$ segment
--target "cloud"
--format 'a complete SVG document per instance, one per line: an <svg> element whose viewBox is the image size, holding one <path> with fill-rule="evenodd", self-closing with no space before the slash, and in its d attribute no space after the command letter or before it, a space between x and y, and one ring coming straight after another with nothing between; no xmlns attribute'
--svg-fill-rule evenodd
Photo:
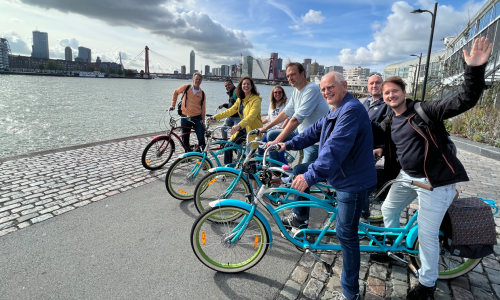
<svg viewBox="0 0 500 300"><path fill-rule="evenodd" d="M24 21L20 19L16 18L10 18L9 21L11 22L20 23L24 23Z"/></svg>
<svg viewBox="0 0 500 300"><path fill-rule="evenodd" d="M301 17L301 18L304 23L316 23L321 24L325 18L322 14L321 11L315 11L311 9L307 14Z"/></svg>
<svg viewBox="0 0 500 300"><path fill-rule="evenodd" d="M338 59L341 64L346 65L373 65L392 62L406 59L410 59L409 54L420 52L426 54L430 32L431 15L427 14L410 14L411 11L418 8L432 10L434 2L426 0L419 0L415 7L403 1L396 2L391 6L392 13L389 15L384 23L375 22L372 26L374 40L365 47L360 47L354 50L349 48L341 49ZM433 44L433 52L444 48L443 44L440 40L445 37L458 34L468 19L469 15L472 16L477 12L484 2L477 3L472 0L466 3L462 11L456 11L452 6L442 5L438 7Z"/></svg>
<svg viewBox="0 0 500 300"><path fill-rule="evenodd" d="M7 39L9 43L9 44L12 54L23 55L31 55L31 46L28 46L28 45L17 33L12 31L13 32L6 32L1 35L3 37Z"/></svg>
<svg viewBox="0 0 500 300"><path fill-rule="evenodd" d="M69 47L73 49L78 49L79 45L79 41L75 38L66 38L64 39L59 39L58 41L60 46L65 47Z"/></svg>
<svg viewBox="0 0 500 300"><path fill-rule="evenodd" d="M181 1L169 0L150 0L146 1L136 0L125 0L121 1L109 0L86 0L85 2L64 0L20 0L21 2L47 9L54 9L66 13L74 13L101 20L112 26L124 26L144 29L154 34L183 45L190 46L201 56L211 55L228 56L239 56L240 52L254 47L242 31L226 28L219 23L213 20L206 13L190 11L184 11L178 6Z"/></svg>
<svg viewBox="0 0 500 300"><path fill-rule="evenodd" d="M290 29L299 30L300 28L300 26L298 25L292 25L294 26L289 26Z"/></svg>

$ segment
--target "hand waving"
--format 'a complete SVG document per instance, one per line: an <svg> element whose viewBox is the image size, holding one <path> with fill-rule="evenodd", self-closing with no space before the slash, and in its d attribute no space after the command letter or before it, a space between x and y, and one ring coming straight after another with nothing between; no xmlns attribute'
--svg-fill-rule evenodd
<svg viewBox="0 0 500 300"><path fill-rule="evenodd" d="M480 39L475 39L470 55L468 51L464 49L464 58L467 65L472 66L478 66L482 65L486 63L492 51L492 43L487 43L489 42L488 38L483 37Z"/></svg>

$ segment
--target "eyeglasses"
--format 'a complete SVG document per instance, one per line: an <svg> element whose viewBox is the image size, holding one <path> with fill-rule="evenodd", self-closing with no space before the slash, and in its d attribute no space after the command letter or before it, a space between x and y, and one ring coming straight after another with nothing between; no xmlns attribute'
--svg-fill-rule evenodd
<svg viewBox="0 0 500 300"><path fill-rule="evenodd" d="M337 83L339 84L327 86L323 88L320 89L321 93L329 92L333 90L334 88L340 84L342 83Z"/></svg>
<svg viewBox="0 0 500 300"><path fill-rule="evenodd" d="M274 91L274 94L281 94L284 92L280 91Z"/></svg>

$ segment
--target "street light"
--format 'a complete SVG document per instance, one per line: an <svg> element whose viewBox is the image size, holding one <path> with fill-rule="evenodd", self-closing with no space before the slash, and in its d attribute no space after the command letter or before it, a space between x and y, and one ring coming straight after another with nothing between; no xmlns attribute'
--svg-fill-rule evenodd
<svg viewBox="0 0 500 300"><path fill-rule="evenodd" d="M418 87L419 73L421 62L422 54L421 52L420 56L413 54L409 55L412 56L419 57L419 60L417 72L414 77L416 78L416 81L414 81L415 85L414 89L413 90L414 97L413 98L415 101L416 97L416 92Z"/></svg>
<svg viewBox="0 0 500 300"><path fill-rule="evenodd" d="M431 27L431 31L428 50L426 65L425 70L424 80L422 90L422 99L420 100L424 101L425 99L425 93L427 81L429 66L430 59L431 53L432 43L434 31L435 20L437 12L438 3L436 1L434 9L434 13L431 12L427 10L422 10L420 9L414 10L410 13L416 13L421 14L419 13L427 12L431 14L432 16Z"/></svg>

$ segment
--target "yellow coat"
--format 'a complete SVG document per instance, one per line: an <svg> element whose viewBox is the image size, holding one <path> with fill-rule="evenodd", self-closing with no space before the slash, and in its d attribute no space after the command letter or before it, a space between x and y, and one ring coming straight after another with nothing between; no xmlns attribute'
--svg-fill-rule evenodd
<svg viewBox="0 0 500 300"><path fill-rule="evenodd" d="M254 129L262 128L263 126L261 115L261 106L262 98L254 94L251 94L243 99L243 103L244 107L242 117L239 108L242 100L238 98L235 103L232 107L214 116L216 120L225 119L223 118L229 117L237 113L240 115L241 120L238 124L241 128L245 128L247 132L248 132ZM258 136L254 135L249 136L250 141L254 140ZM238 132L237 132L231 136L231 140L237 137ZM253 146L256 148L256 145Z"/></svg>

